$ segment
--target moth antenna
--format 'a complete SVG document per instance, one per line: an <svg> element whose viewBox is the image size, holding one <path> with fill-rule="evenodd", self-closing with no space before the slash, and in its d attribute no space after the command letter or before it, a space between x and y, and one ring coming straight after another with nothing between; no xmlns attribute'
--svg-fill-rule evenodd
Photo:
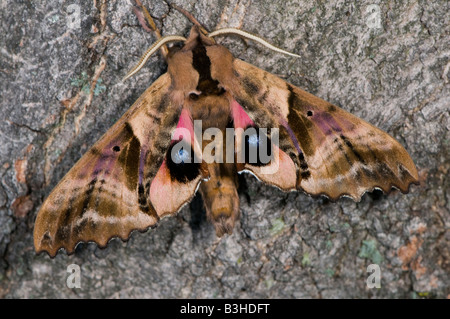
<svg viewBox="0 0 450 319"><path fill-rule="evenodd" d="M301 56L284 50L277 47L271 44L262 38L248 32L244 31L234 28L224 28L215 31L208 34L209 37L213 37L223 35L232 34L237 35L246 39L252 40L263 45L273 51L288 55L295 57L299 57Z"/></svg>
<svg viewBox="0 0 450 319"><path fill-rule="evenodd" d="M155 34L158 40L162 38L161 34L154 21L146 7L139 1L141 0L135 0L137 6L135 6L133 6L134 13L135 13L141 25L145 30L149 32L153 31ZM162 47L161 45L161 52L165 60L167 61L168 50L167 46L163 45ZM139 11L138 6L142 8L143 14ZM144 17L150 27L149 29L144 20Z"/></svg>
<svg viewBox="0 0 450 319"><path fill-rule="evenodd" d="M179 36L172 35L170 36L166 36L161 38L152 45L144 54L140 59L137 65L131 69L128 73L123 79L122 81L125 81L139 71L145 64L152 54L156 52L160 47L168 43L173 42L181 41L185 42L186 38Z"/></svg>

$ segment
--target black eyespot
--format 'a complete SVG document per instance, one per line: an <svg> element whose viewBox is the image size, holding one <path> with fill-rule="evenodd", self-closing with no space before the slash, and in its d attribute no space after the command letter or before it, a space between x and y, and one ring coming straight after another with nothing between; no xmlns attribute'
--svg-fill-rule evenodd
<svg viewBox="0 0 450 319"><path fill-rule="evenodd" d="M172 180L176 180L182 183L187 183L195 179L200 173L200 164L198 159L197 161L191 146L186 141L182 140L175 143L170 146L166 154L166 161L170 174Z"/></svg>
<svg viewBox="0 0 450 319"><path fill-rule="evenodd" d="M120 151L120 147L116 145L117 146L115 146L112 148L114 152L119 152Z"/></svg>
<svg viewBox="0 0 450 319"><path fill-rule="evenodd" d="M245 163L255 166L264 166L270 163L273 158L272 151L272 143L266 132L264 130L254 127L248 127L244 132L244 145Z"/></svg>
<svg viewBox="0 0 450 319"><path fill-rule="evenodd" d="M308 112L307 110L307 116L309 117L313 115L313 112L309 110Z"/></svg>

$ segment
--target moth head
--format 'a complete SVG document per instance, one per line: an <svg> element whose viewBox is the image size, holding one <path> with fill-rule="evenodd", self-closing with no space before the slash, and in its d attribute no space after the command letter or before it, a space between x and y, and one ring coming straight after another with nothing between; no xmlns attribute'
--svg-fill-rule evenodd
<svg viewBox="0 0 450 319"><path fill-rule="evenodd" d="M182 48L168 56L168 72L171 76L173 90L178 93L175 94L191 102L202 100L210 96L218 97L223 95L226 90L220 83L223 76L232 77L232 64L233 58L230 52L224 47L215 43L214 39L210 38L199 26L195 25L191 28L190 34Z"/></svg>
<svg viewBox="0 0 450 319"><path fill-rule="evenodd" d="M213 37L224 35L236 35L242 38L251 40L263 45L273 51L288 55L295 57L300 57L300 56L281 49L271 44L262 38L248 32L233 28L223 28L210 33L203 27L199 24L194 24L190 31L190 35L187 39L181 36L164 36L157 41L147 50L138 63L123 79L123 82L138 72L145 64L150 57L152 55L160 48L171 42L178 42L182 41L186 43L182 46L181 51L191 51L200 45L206 47L222 47L217 45ZM169 56L165 57L169 59L177 52L181 50L175 47L169 51ZM224 47L221 51L228 51Z"/></svg>
<svg viewBox="0 0 450 319"><path fill-rule="evenodd" d="M184 45L182 50L184 51L193 50L195 46L199 45L200 44L204 46L209 46L214 45L216 44L215 40L211 37L208 36L199 26L195 25L191 28L189 36L186 41Z"/></svg>

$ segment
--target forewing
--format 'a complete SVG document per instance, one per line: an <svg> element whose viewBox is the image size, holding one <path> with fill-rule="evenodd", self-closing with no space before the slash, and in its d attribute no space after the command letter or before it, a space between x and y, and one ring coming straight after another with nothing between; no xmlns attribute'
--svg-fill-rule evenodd
<svg viewBox="0 0 450 319"><path fill-rule="evenodd" d="M164 165L167 150L172 142L171 135L177 126L182 109L182 105L177 105L172 101L170 86L171 80L169 75L165 74L159 78L81 159L75 165L58 184L43 204L38 214L35 225L34 240L36 251L47 251L53 257L60 248L65 248L68 253L72 253L77 243L93 241L103 248L112 237L119 237L125 241L133 230L144 230L156 224L161 216L170 213L166 211L159 211L154 207L161 207L161 203L171 201L171 212L175 212L188 200L192 197L200 180L200 176L178 186L181 195L170 193L178 182L170 177L170 171L165 170ZM159 173L169 178L162 181L167 187L150 201L150 188Z"/></svg>

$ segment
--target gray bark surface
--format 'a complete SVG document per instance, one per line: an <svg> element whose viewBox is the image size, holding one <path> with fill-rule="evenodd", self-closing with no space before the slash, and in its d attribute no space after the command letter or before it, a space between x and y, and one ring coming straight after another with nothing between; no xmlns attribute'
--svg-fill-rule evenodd
<svg viewBox="0 0 450 319"><path fill-rule="evenodd" d="M176 216L163 219L158 227L143 234L135 231L127 243L113 239L105 250L93 244L82 245L71 257L60 251L55 259L34 252L32 237L35 217L43 201L62 177L89 148L166 69L164 59L157 53L138 74L124 84L121 79L156 38L140 26L128 1L7 1L0 2L0 296L6 298L298 298L444 298L450 297L450 218L449 189L450 27L448 2L443 0L421 1L270 1L230 0L211 5L211 1L173 1L189 11L209 29L232 26L260 35L275 45L303 56L298 59L275 53L257 44L232 37L218 39L237 57L283 78L293 84L347 110L391 134L407 149L419 169L421 185L412 187L406 196L395 190L387 195L377 192L365 195L359 204L345 198L333 203L324 198L312 198L302 193L284 193L247 175L241 177L246 183L241 193L241 217L232 235L217 240L212 225L206 221L200 198L196 198ZM162 1L144 1L164 34L187 35L191 25L186 18ZM67 288L67 267L72 264L81 266L81 288ZM367 288L369 264L379 264L381 272L381 288Z"/></svg>

